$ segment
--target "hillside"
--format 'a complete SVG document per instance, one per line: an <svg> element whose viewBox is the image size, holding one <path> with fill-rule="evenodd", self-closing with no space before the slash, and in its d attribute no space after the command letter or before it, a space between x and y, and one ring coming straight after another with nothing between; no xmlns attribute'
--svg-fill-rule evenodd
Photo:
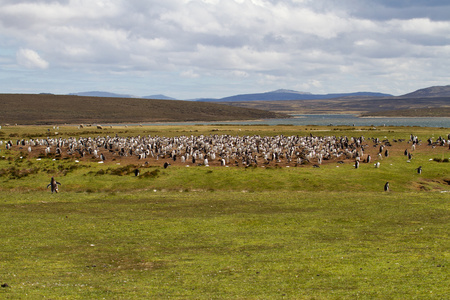
<svg viewBox="0 0 450 300"><path fill-rule="evenodd" d="M155 95L143 96L142 98L146 99L150 99L167 100L177 100L177 99L161 94L157 94Z"/></svg>
<svg viewBox="0 0 450 300"><path fill-rule="evenodd" d="M400 97L412 98L421 97L450 97L450 85L446 85L448 86L436 86L420 89L414 92L406 94Z"/></svg>
<svg viewBox="0 0 450 300"><path fill-rule="evenodd" d="M162 122L205 121L248 120L255 119L279 118L288 117L282 114L255 109L250 109L212 103L166 100L161 100L125 98L81 97L81 96L37 94L0 94L0 104L2 111L0 118L0 124L60 124L95 123L99 124L110 123L139 123Z"/></svg>
<svg viewBox="0 0 450 300"><path fill-rule="evenodd" d="M86 92L70 93L68 95L74 96L78 96L97 97L118 98L133 98L133 95L123 94L119 94L101 91L90 91Z"/></svg>
<svg viewBox="0 0 450 300"><path fill-rule="evenodd" d="M380 93L365 92L345 93L317 94L313 94L305 92L301 92L290 90L280 89L282 90L278 90L264 93L244 94L231 96L218 99L199 99L196 101L207 102L223 102L221 103L230 102L259 101L272 101L295 100L308 100L329 99L333 99L347 97L392 97L392 95Z"/></svg>
<svg viewBox="0 0 450 300"><path fill-rule="evenodd" d="M233 105L231 106L268 110L279 113L294 114L333 114L346 113L370 115L382 115L385 113L391 116L429 116L429 112L425 113L426 109L433 109L433 116L448 116L442 108L450 108L450 97L411 98L401 97L375 98L365 97L357 97L353 98L324 99L316 100L302 100L280 101L254 101L232 102L223 102L223 104ZM406 112L413 109L414 111Z"/></svg>

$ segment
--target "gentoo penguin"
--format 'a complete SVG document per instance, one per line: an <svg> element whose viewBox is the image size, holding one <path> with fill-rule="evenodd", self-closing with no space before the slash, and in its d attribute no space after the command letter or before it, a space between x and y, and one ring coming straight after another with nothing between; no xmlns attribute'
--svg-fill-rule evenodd
<svg viewBox="0 0 450 300"><path fill-rule="evenodd" d="M46 188L51 187L51 191L53 194L53 192L57 193L58 191L58 185L61 185L61 183L57 182L54 178L53 176L51 179L50 185L49 183Z"/></svg>
<svg viewBox="0 0 450 300"><path fill-rule="evenodd" d="M384 186L384 191L388 192L389 190L389 182L386 182Z"/></svg>
<svg viewBox="0 0 450 300"><path fill-rule="evenodd" d="M420 174L422 173L422 168L420 165L417 169L417 173Z"/></svg>

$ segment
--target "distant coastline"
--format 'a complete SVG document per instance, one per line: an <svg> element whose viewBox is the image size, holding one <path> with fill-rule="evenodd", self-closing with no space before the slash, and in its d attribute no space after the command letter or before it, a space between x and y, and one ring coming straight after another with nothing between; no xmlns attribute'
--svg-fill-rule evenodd
<svg viewBox="0 0 450 300"><path fill-rule="evenodd" d="M450 107L436 107L432 108L416 108L406 109L392 110L364 113L359 116L363 117L407 117L411 118L426 117L450 117Z"/></svg>

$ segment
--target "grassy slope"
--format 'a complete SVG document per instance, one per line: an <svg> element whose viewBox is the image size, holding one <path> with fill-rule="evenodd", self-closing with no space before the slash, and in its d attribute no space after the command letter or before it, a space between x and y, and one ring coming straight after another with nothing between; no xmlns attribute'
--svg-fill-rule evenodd
<svg viewBox="0 0 450 300"><path fill-rule="evenodd" d="M34 169L38 172L14 180L6 174L0 177L0 215L2 247L0 251L0 281L11 287L0 289L0 296L7 299L30 298L105 298L140 299L144 298L247 299L301 298L312 299L434 298L443 299L449 294L448 273L450 241L447 230L449 222L449 163L437 163L430 158L450 157L448 148L423 146L416 151L412 162L408 163L400 151L383 160L380 170L364 163L357 171L349 164L340 165L330 164L317 169L309 167L289 168L239 168L173 167L166 169L149 165L148 171L159 170L155 177L137 178L133 176L101 175L107 169L121 166L84 162L20 159L20 152L1 150L0 169ZM368 131L355 128L339 131L326 127L313 127L312 134L385 137L389 139L408 138L410 132L416 134L423 140L430 136L444 135L448 130L419 128L387 128L377 131ZM295 127L220 126L221 131L231 134L309 134L310 129ZM26 134L40 134L46 128L7 127L0 134L0 140L17 133L14 139ZM145 131L158 130L159 135L179 135L181 128L175 127L129 128L128 134L149 134ZM62 184L59 194L51 194L45 189L49 176L56 176ZM197 134L215 133L207 125L182 130L198 130ZM391 181L391 192L384 193L381 188L386 180ZM422 164L424 171L420 176L413 170Z"/></svg>
<svg viewBox="0 0 450 300"><path fill-rule="evenodd" d="M238 192L190 193L150 192L105 194L65 193L51 196L42 192L2 194L0 217L3 224L0 277L11 287L0 289L3 299L31 297L86 299L103 298L174 298L217 299L244 298L253 299L288 298L345 299L366 298L445 298L449 291L448 285L449 241L446 230L449 220L448 195L424 193L334 192L262 192L246 194Z"/></svg>
<svg viewBox="0 0 450 300"><path fill-rule="evenodd" d="M3 109L0 118L0 124L60 124L95 123L99 124L106 123L131 123L158 122L205 121L240 120L283 117L279 114L255 109L249 109L227 106L213 103L193 102L186 101L121 98L83 97L78 96L48 95L0 94L0 105Z"/></svg>

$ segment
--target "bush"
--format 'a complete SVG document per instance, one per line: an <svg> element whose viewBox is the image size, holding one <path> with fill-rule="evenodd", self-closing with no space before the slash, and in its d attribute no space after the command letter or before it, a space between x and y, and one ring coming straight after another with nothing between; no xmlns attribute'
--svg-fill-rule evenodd
<svg viewBox="0 0 450 300"><path fill-rule="evenodd" d="M3 169L0 170L0 177L8 177L11 179L19 179L23 177L25 177L31 174L36 174L39 172L40 168L21 169L17 168L14 166L11 167Z"/></svg>
<svg viewBox="0 0 450 300"><path fill-rule="evenodd" d="M443 162L448 163L449 161L449 159L447 158L442 159L440 158L433 158L433 161L438 162Z"/></svg>
<svg viewBox="0 0 450 300"><path fill-rule="evenodd" d="M156 169L152 171L148 171L141 175L140 177L143 178L155 178L159 176L160 170L158 169Z"/></svg>
<svg viewBox="0 0 450 300"><path fill-rule="evenodd" d="M117 168L108 168L107 173L113 175L124 176L133 173L136 168L136 166L132 164L126 166Z"/></svg>

